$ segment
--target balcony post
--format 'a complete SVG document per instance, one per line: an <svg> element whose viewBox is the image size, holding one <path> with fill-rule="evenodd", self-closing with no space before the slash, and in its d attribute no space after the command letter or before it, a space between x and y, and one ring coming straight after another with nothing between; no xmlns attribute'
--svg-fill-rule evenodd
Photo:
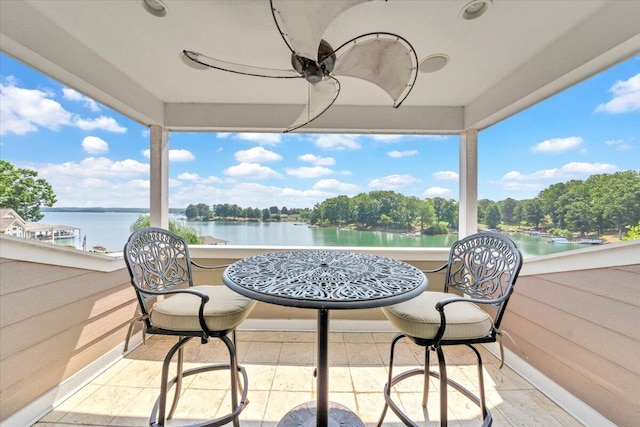
<svg viewBox="0 0 640 427"><path fill-rule="evenodd" d="M168 133L166 129L158 125L150 125L150 222L151 226L168 229L168 217L169 213L168 209L169 163Z"/></svg>
<svg viewBox="0 0 640 427"><path fill-rule="evenodd" d="M462 238L478 231L477 219L477 192L478 170L478 131L475 129L470 129L460 134L459 149L459 237Z"/></svg>

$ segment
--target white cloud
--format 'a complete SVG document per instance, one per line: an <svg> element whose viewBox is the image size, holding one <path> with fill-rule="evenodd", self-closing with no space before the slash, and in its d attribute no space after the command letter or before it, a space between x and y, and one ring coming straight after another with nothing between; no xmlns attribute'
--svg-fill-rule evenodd
<svg viewBox="0 0 640 427"><path fill-rule="evenodd" d="M333 173L331 169L319 166L314 166L312 167L286 168L287 174L293 176L300 178L315 178Z"/></svg>
<svg viewBox="0 0 640 427"><path fill-rule="evenodd" d="M274 133L240 133L236 134L239 139L253 141L261 145L276 145L281 142L282 134ZM217 135L221 135L220 133Z"/></svg>
<svg viewBox="0 0 640 427"><path fill-rule="evenodd" d="M81 129L89 131L99 129L112 132L119 133L125 133L127 130L127 128L123 127L118 124L114 118L104 116L100 116L97 118L90 119L74 118L74 125Z"/></svg>
<svg viewBox="0 0 640 427"><path fill-rule="evenodd" d="M380 134L378 135L371 135L371 138L374 140L386 142L391 142L396 141L406 136L400 135L384 134Z"/></svg>
<svg viewBox="0 0 640 427"><path fill-rule="evenodd" d="M439 171L432 174L433 178L440 181L458 181L459 179L459 175L457 172L451 171Z"/></svg>
<svg viewBox="0 0 640 427"><path fill-rule="evenodd" d="M81 179L69 179L52 183L58 201L55 206L92 207L100 206L121 207L135 207L148 206L149 202L149 189L150 185L149 180L141 179L135 179L121 182L117 181L99 179L88 177Z"/></svg>
<svg viewBox="0 0 640 427"><path fill-rule="evenodd" d="M39 174L47 179L61 175L75 177L92 177L97 178L101 177L118 178L128 177L142 175L149 176L149 164L141 163L137 161L129 159L120 161L116 161L103 157L88 157L79 162L67 162L60 164L48 164L38 169Z"/></svg>
<svg viewBox="0 0 640 427"><path fill-rule="evenodd" d="M316 137L315 144L319 147L327 149L344 150L346 149L351 150L359 149L361 146L357 141L358 135L329 134L324 134Z"/></svg>
<svg viewBox="0 0 640 427"><path fill-rule="evenodd" d="M423 194L424 198L443 197L452 196L452 191L449 189L441 187L429 187Z"/></svg>
<svg viewBox="0 0 640 427"><path fill-rule="evenodd" d="M272 206L287 206L292 207L311 206L333 196L334 194L314 189L308 189L302 190L285 187L269 186L257 183L239 183L226 190L220 190L214 194L206 195L209 199L213 197L220 200L224 200L229 203L235 203L241 206L246 207L250 206L262 208ZM202 198L196 202L202 201Z"/></svg>
<svg viewBox="0 0 640 427"><path fill-rule="evenodd" d="M202 183L183 182L181 186L170 185L169 198L172 207L179 207L183 208L191 204L203 203L204 201L223 200L228 200L227 197L220 188ZM246 206L246 204L242 204L242 206Z"/></svg>
<svg viewBox="0 0 640 427"><path fill-rule="evenodd" d="M300 161L311 163L317 166L330 166L335 164L335 159L331 157L325 157L317 156L313 154L305 154L298 157Z"/></svg>
<svg viewBox="0 0 640 427"><path fill-rule="evenodd" d="M184 172L186 173L179 174L177 178L181 180L194 181L200 180L201 178L199 174L195 173L188 173Z"/></svg>
<svg viewBox="0 0 640 427"><path fill-rule="evenodd" d="M618 151L628 151L633 149L632 145L623 140L607 140L606 142L605 140L605 145L611 146L615 148Z"/></svg>
<svg viewBox="0 0 640 427"><path fill-rule="evenodd" d="M356 193L360 191L360 187L358 185L346 183L341 182L335 179L323 179L315 183L312 188L319 191L328 192L347 194L351 194Z"/></svg>
<svg viewBox="0 0 640 427"><path fill-rule="evenodd" d="M94 112L100 111L98 104L93 100L78 92L70 88L66 87L62 89L64 99L83 103L89 109Z"/></svg>
<svg viewBox="0 0 640 427"><path fill-rule="evenodd" d="M399 158L413 156L418 154L418 150L413 150L399 151L395 150L387 153L389 157L395 158Z"/></svg>
<svg viewBox="0 0 640 427"><path fill-rule="evenodd" d="M284 159L281 155L276 153L272 151L267 150L262 147L254 147L247 150L243 150L237 151L234 155L236 160L242 163L259 163L273 161L278 161Z"/></svg>
<svg viewBox="0 0 640 427"><path fill-rule="evenodd" d="M555 168L536 171L530 174L524 174L518 171L511 171L506 173L503 177L496 181L490 181L490 183L500 185L504 190L517 191L539 191L548 186L550 181L560 182L572 179L585 179L594 174L608 174L618 172L618 167L614 165L603 163L570 162L559 168Z"/></svg>
<svg viewBox="0 0 640 427"><path fill-rule="evenodd" d="M388 143L398 142L402 140L417 139L427 139L436 141L449 139L451 137L448 135L405 135L383 134L376 135L366 135L375 141L387 142Z"/></svg>
<svg viewBox="0 0 640 427"><path fill-rule="evenodd" d="M396 174L384 177L371 180L368 184L369 187L374 188L385 190L395 190L411 184L417 182L418 180L412 176L407 174L400 175Z"/></svg>
<svg viewBox="0 0 640 427"><path fill-rule="evenodd" d="M187 162L195 160L195 156L189 151L184 149L176 149L172 150L169 150L169 159L170 161L181 162Z"/></svg>
<svg viewBox="0 0 640 427"><path fill-rule="evenodd" d="M278 178L282 176L279 173L268 167L255 163L240 163L240 164L227 168L224 172L225 175L232 178L244 178L257 179Z"/></svg>
<svg viewBox="0 0 640 427"><path fill-rule="evenodd" d="M567 151L575 148L581 145L583 141L581 137L568 137L566 138L555 138L547 140L537 144L531 148L531 152L546 153L557 153Z"/></svg>
<svg viewBox="0 0 640 427"><path fill-rule="evenodd" d="M92 136L88 136L83 139L82 143L82 147L84 151L90 154L99 154L108 152L109 148L107 142L98 137Z"/></svg>
<svg viewBox="0 0 640 427"><path fill-rule="evenodd" d="M15 87L14 78L8 77L5 84L0 82L0 136L10 132L20 136L30 132L35 132L40 127L57 131L61 126L74 126L84 130L94 130L99 129L123 134L127 129L121 126L111 117L102 116L92 119L82 118L69 112L57 101L52 98L56 95L52 92L34 89L30 89ZM62 92L66 99L75 98L82 95L74 91L78 95L74 95L68 87L66 93Z"/></svg>
<svg viewBox="0 0 640 427"><path fill-rule="evenodd" d="M53 94L40 90L19 88L14 86L13 79L9 77L7 85L0 83L0 135L11 133L18 135L23 135L29 132L37 131L38 127L56 130L62 126L71 124L72 114L64 109L61 104L50 98Z"/></svg>
<svg viewBox="0 0 640 427"><path fill-rule="evenodd" d="M568 178L576 177L580 176L587 177L594 174L609 174L618 171L618 167L612 164L600 163L571 162L558 169L560 174L565 176Z"/></svg>
<svg viewBox="0 0 640 427"><path fill-rule="evenodd" d="M184 149L177 149L173 150L169 149L169 161L182 162L187 162L195 160L195 156L189 151ZM142 151L143 157L150 158L150 149L147 149Z"/></svg>
<svg viewBox="0 0 640 427"><path fill-rule="evenodd" d="M613 95L613 99L605 103L598 105L595 111L600 112L612 113L613 114L630 112L640 110L640 73L639 73L625 81L617 81L609 90Z"/></svg>
<svg viewBox="0 0 640 427"><path fill-rule="evenodd" d="M593 174L613 173L618 171L618 167L614 165L601 163L570 162L560 168L556 168L537 171L527 175L517 171L510 171L503 176L500 180L521 181L544 180L574 179L582 177L587 177Z"/></svg>
<svg viewBox="0 0 640 427"><path fill-rule="evenodd" d="M178 175L177 178L178 180L189 181L202 184L206 184L219 183L223 181L219 178L214 176L205 177L201 177L198 173L190 173L186 172Z"/></svg>

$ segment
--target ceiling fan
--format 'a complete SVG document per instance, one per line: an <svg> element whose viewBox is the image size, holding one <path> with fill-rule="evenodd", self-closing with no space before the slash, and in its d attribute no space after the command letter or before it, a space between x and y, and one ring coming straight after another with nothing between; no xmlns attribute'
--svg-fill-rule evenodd
<svg viewBox="0 0 640 427"><path fill-rule="evenodd" d="M396 34L385 32L374 32L363 34L347 41L335 49L322 37L326 29L339 14L352 7L370 0L342 0L322 1L270 0L272 15L278 30L291 53L292 69L272 69L232 63L213 58L191 50L183 50L181 57L186 64L197 69L214 69L246 75L269 78L304 78L309 82L306 107L296 121L283 131L289 132L306 125L320 116L334 103L340 93L340 83L335 76L350 76L368 81L382 88L392 99L394 108L399 107L411 91L416 80L418 60L415 50L407 40Z"/></svg>

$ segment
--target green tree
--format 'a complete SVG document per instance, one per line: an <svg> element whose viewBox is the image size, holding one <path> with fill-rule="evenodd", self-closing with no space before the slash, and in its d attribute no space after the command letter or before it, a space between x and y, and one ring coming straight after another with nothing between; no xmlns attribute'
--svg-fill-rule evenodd
<svg viewBox="0 0 640 427"><path fill-rule="evenodd" d="M446 209L447 209L447 200L441 197L436 197L432 199L432 200L434 208L434 211L436 223L437 226L444 218Z"/></svg>
<svg viewBox="0 0 640 427"><path fill-rule="evenodd" d="M37 178L38 173L30 169L15 168L13 164L0 159L0 207L12 209L25 220L37 222L44 216L40 211L41 206L53 206L57 200L55 195L51 186L45 179Z"/></svg>
<svg viewBox="0 0 640 427"><path fill-rule="evenodd" d="M486 223L486 216L488 207L496 203L491 200L487 199L480 199L477 204L477 208L478 222L481 223Z"/></svg>
<svg viewBox="0 0 640 427"><path fill-rule="evenodd" d="M556 183L541 191L536 198L545 214L549 215L553 224L557 227L565 227L564 220L565 207L566 200L563 201L563 198L566 194L568 190L567 185L569 184L561 183Z"/></svg>
<svg viewBox="0 0 640 427"><path fill-rule="evenodd" d="M458 225L459 217L459 203L452 199L449 199L444 202L443 206L442 215L441 219L447 222L449 227L453 229L457 229Z"/></svg>
<svg viewBox="0 0 640 427"><path fill-rule="evenodd" d="M485 212L485 220L488 228L493 229L497 229L499 224L501 220L500 211L496 203L492 203L486 207Z"/></svg>
<svg viewBox="0 0 640 427"><path fill-rule="evenodd" d="M197 205L198 217L199 217L203 220L208 220L211 215L211 210L209 204L200 203Z"/></svg>
<svg viewBox="0 0 640 427"><path fill-rule="evenodd" d="M353 215L358 225L363 227L376 225L379 219L379 206L376 200L375 200L368 194L364 193L360 193L353 198L352 205Z"/></svg>
<svg viewBox="0 0 640 427"><path fill-rule="evenodd" d="M618 237L621 238L626 224L633 224L640 220L640 171L626 171L624 172L619 172L608 177L602 197L603 214L605 218L614 224L618 232Z"/></svg>
<svg viewBox="0 0 640 427"><path fill-rule="evenodd" d="M640 221L638 221L637 225L633 226L629 226L628 229L627 236L622 237L622 240L633 240L640 239Z"/></svg>
<svg viewBox="0 0 640 427"><path fill-rule="evenodd" d="M543 212L539 202L535 199L527 201L525 208L525 213L526 217L525 218L528 223L537 229L544 216L544 212Z"/></svg>
<svg viewBox="0 0 640 427"><path fill-rule="evenodd" d="M429 199L421 201L418 207L418 212L420 224L420 228L421 232L424 232L425 224L430 224L434 222L435 218L435 212L434 208L433 201Z"/></svg>
<svg viewBox="0 0 640 427"><path fill-rule="evenodd" d="M510 197L502 201L498 202L498 206L500 210L500 214L503 222L508 224L512 224L514 220L514 213L517 203L518 202L514 199Z"/></svg>
<svg viewBox="0 0 640 427"><path fill-rule="evenodd" d="M198 210L196 206L192 204L189 204L185 210L185 216L190 220L195 220L198 216Z"/></svg>
<svg viewBox="0 0 640 427"><path fill-rule="evenodd" d="M171 220L169 222L169 231L170 231L182 237L186 240L188 244L202 244L202 237L198 235L197 231L193 228ZM142 228L149 227L150 225L150 216L146 215L142 215L130 226L130 230L132 233Z"/></svg>

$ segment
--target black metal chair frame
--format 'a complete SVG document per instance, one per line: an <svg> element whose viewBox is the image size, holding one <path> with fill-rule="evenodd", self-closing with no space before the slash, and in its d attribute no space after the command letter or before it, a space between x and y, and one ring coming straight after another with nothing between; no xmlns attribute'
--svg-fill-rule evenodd
<svg viewBox="0 0 640 427"><path fill-rule="evenodd" d="M459 240L452 245L447 263L434 270L424 270L423 273L433 273L445 270L444 292L454 289L468 297L453 294L452 298L448 298L437 303L436 308L440 315L440 326L435 337L431 339L424 339L399 333L393 339L391 344L388 381L384 388L385 405L377 426L381 427L388 407L408 426L419 427L416 423L409 419L391 398L391 388L401 381L416 375L424 375L423 398L422 406L426 408L429 388L429 376L440 380L440 427L447 427L447 388L449 384L481 408L484 427L491 426L493 421L492 416L486 405L481 353L473 346L477 344L496 342L501 333L499 328L509 299L512 293L522 265L522 255L510 238L499 233L485 232L475 234ZM461 301L483 305L494 306L493 327L487 336L474 339L443 339L447 324L445 306ZM446 363L443 347L451 345L465 345L471 349L477 357L479 397L460 384L448 378L446 371ZM392 369L396 344L405 337L420 346L425 347L424 369L418 368L404 372L394 377ZM430 350L437 352L439 372L430 370Z"/></svg>
<svg viewBox="0 0 640 427"><path fill-rule="evenodd" d="M235 427L239 426L238 417L248 403L247 394L248 377L244 368L238 365L236 350L236 337L235 330L211 330L207 327L204 317L204 308L210 297L202 291L193 288L192 265L204 269L221 269L229 265L205 266L191 260L185 239L161 228L149 227L134 232L129 238L124 248L124 256L139 303L140 315L132 320L129 328L131 331L134 322L140 320L144 323L143 334L169 335L178 337L178 341L168 352L163 362L160 394L153 408L149 422L149 426L165 426L165 419L171 419L177 407L184 377L205 372L228 369L231 377L231 389L232 411L228 414L209 421L191 425L199 427L210 427L221 426L233 421ZM195 295L201 299L199 313L200 330L180 331L164 329L154 326L151 321L149 308L156 300L159 295L168 296L182 293ZM210 338L217 338L227 346L230 360L229 364L212 364L187 370L183 369L183 348L192 338L200 338L202 344L208 343ZM166 405L167 393L175 385L175 391L172 405L166 418ZM169 380L169 370L171 362L177 352L177 369L176 376ZM241 384L238 372L242 377Z"/></svg>

